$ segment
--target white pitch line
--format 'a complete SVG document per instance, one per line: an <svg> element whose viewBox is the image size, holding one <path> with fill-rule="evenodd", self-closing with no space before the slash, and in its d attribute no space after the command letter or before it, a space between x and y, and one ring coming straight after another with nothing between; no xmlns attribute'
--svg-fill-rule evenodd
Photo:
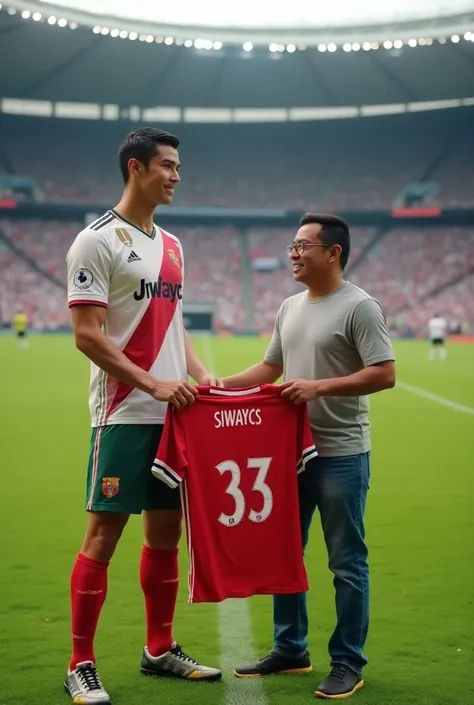
<svg viewBox="0 0 474 705"><path fill-rule="evenodd" d="M469 414L474 416L474 407L472 407L458 403L411 385L403 382L397 382L396 386L404 390L426 399L457 411Z"/></svg>
<svg viewBox="0 0 474 705"><path fill-rule="evenodd" d="M219 603L220 667L225 677L225 705L268 705L268 701L262 686L261 679L238 679L233 674L234 669L241 665L255 661L256 655L253 643L251 620L247 601L243 599L229 599ZM209 372L216 374L215 367L210 340L206 337L201 340L201 348L205 364Z"/></svg>
<svg viewBox="0 0 474 705"><path fill-rule="evenodd" d="M220 667L226 677L225 705L267 705L268 701L260 678L244 679L235 678L232 671L238 666L255 661L256 657L252 636L251 620L247 601L243 599L230 599L219 603Z"/></svg>

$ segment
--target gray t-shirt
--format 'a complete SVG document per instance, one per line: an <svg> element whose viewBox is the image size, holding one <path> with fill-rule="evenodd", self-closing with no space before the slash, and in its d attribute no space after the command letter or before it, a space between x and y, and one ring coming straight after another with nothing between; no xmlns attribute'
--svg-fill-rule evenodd
<svg viewBox="0 0 474 705"><path fill-rule="evenodd" d="M394 354L383 311L379 303L359 288L345 281L341 287L331 294L319 300L309 300L306 291L286 299L279 309L271 341L264 358L267 362L283 366L285 381L297 378L315 380L347 376L375 363L394 360ZM353 397L322 397L308 403L309 417L317 449L321 456L343 456L367 452L370 448L369 402L367 396Z"/></svg>

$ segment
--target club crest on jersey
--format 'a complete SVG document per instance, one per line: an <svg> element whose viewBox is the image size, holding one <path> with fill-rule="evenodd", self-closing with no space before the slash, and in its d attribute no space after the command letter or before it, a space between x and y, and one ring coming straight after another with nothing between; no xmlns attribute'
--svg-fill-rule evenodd
<svg viewBox="0 0 474 705"><path fill-rule="evenodd" d="M120 478L116 477L105 477L102 481L102 493L108 498L113 498L118 494L119 490L119 486Z"/></svg>
<svg viewBox="0 0 474 705"><path fill-rule="evenodd" d="M175 252L172 248L168 248L167 251L170 259L176 267L181 268L181 264L180 261Z"/></svg>
<svg viewBox="0 0 474 705"><path fill-rule="evenodd" d="M130 247L131 247L133 243L133 239L131 235L127 229L125 228L117 228L116 227L115 232L118 238L125 246Z"/></svg>

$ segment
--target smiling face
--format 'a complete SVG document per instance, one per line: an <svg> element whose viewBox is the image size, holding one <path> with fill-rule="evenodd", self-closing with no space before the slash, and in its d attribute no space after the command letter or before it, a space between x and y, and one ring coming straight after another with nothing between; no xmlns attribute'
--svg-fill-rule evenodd
<svg viewBox="0 0 474 705"><path fill-rule="evenodd" d="M146 164L134 158L130 159L128 165L130 175L135 187L141 191L147 200L156 206L171 204L176 186L180 181L179 171L180 165L178 152L174 147L164 144L156 144L156 153Z"/></svg>
<svg viewBox="0 0 474 705"><path fill-rule="evenodd" d="M331 246L324 244L321 237L322 227L320 223L309 223L301 227L298 231L294 240L294 246L289 255L291 262L294 279L307 285L320 279L324 276L328 268L334 260L335 253L333 251L338 245Z"/></svg>

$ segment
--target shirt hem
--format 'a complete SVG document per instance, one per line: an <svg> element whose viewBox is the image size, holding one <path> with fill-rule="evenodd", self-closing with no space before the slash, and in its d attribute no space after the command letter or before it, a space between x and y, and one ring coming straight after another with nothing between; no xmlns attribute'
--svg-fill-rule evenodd
<svg viewBox="0 0 474 705"><path fill-rule="evenodd" d="M189 601L192 603L209 602L222 602L227 599L245 599L257 595L265 596L279 594L292 594L309 591L309 587L303 587L300 585L296 585L290 586L286 585L284 586L275 586L253 590L236 590L226 591L224 596L217 594L212 595L210 594L195 596L193 595Z"/></svg>
<svg viewBox="0 0 474 705"><path fill-rule="evenodd" d="M371 444L366 445L368 446L356 447L347 447L343 449L338 449L334 450L321 448L320 443L318 446L318 457L322 458L329 457L344 457L354 455L361 455L370 452L371 448Z"/></svg>
<svg viewBox="0 0 474 705"><path fill-rule="evenodd" d="M119 425L164 425L165 421L165 417L156 418L150 417L136 418L132 418L123 417L115 419L107 419L104 423L100 423L97 421L91 421L91 428L96 428L104 426Z"/></svg>

